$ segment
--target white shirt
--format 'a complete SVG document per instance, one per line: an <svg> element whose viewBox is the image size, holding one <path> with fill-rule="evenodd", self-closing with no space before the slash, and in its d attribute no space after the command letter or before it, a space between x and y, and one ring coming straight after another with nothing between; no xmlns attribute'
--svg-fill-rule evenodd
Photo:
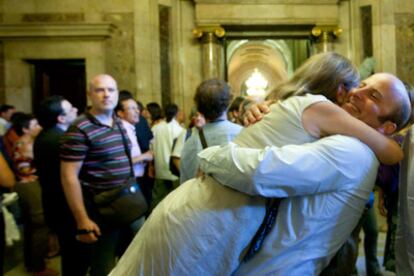
<svg viewBox="0 0 414 276"><path fill-rule="evenodd" d="M414 161L414 134L413 127L411 127L406 136L403 144L404 158L401 164L400 170L399 189L399 207L398 212L399 216L396 237L396 255L397 275L414 275Z"/></svg>
<svg viewBox="0 0 414 276"><path fill-rule="evenodd" d="M170 158L172 152L173 140L177 138L184 129L173 119L173 120L168 123L162 121L151 128L154 136L152 143L154 153L155 175L155 179L169 180L173 181L178 179L178 177L172 174L169 168L169 164Z"/></svg>
<svg viewBox="0 0 414 276"><path fill-rule="evenodd" d="M228 275L238 268L244 252L263 220L265 213L265 199L258 196L254 197L223 186L210 176L187 181L172 192L157 206L144 226L137 235L121 259L111 275ZM326 174L317 174L313 183L318 183L327 177L338 180L337 185L344 185L351 181L356 185L360 184L355 178L367 176L373 155L365 146L356 140L342 136L342 138L336 138L330 143L325 140L301 147L295 146L282 147L278 162L275 158L275 164L280 164L284 169L286 176L282 183L292 183L290 187L299 183L304 187L307 180L306 175L313 176L313 170L318 161ZM302 112L310 105L320 101L327 101L323 96L308 95L303 97L293 97L271 107L271 113L265 116L261 122L242 130L235 140L239 144L250 144L254 147L263 149L267 145L280 145L296 143L302 144L317 139L308 134L303 128L301 121ZM329 244L329 249L339 245L351 231L359 217L371 190L372 186L357 195L358 199L353 199L354 190L346 191L337 201L349 198L352 207L342 211L341 206L332 203L332 208L325 208L320 222L329 221L327 230L331 227L339 211L343 213L348 222L349 233L341 233L338 241L334 233L330 233L333 245ZM229 159L220 160L200 154L213 170L216 160L224 168L227 174L237 176L231 169L233 167ZM290 159L313 164L312 171L302 171L297 173L301 166L289 166ZM327 251L317 243L320 250L313 248L312 254L322 254L327 259ZM247 155L242 158L259 163L256 155ZM335 201L336 196L333 191L323 202ZM250 186L250 180L238 178L240 185ZM333 164L344 164L345 169L339 170ZM319 155L316 149L323 148L322 144L326 144L324 151ZM298 237L306 234L306 230L294 234ZM231 145L223 148L223 153L230 152L225 150ZM356 163L358 167L348 172ZM330 188L334 189L336 184L330 184ZM337 147L331 149L334 143ZM337 155L340 160L334 160ZM281 153L288 153L287 157ZM320 215L315 213L314 218ZM300 213L301 209L294 211Z"/></svg>
<svg viewBox="0 0 414 276"><path fill-rule="evenodd" d="M275 225L264 242L263 248L248 263L242 263L235 275L318 275L349 236L356 225L375 182L378 164L372 151L358 140L350 137L335 135L320 140L316 142L300 146L292 145L280 148L272 147L263 150L242 148L232 144L225 147L215 147L207 149L199 154L201 158L200 168L207 173L211 173L219 182L245 193L270 197L288 197L280 203Z"/></svg>
<svg viewBox="0 0 414 276"><path fill-rule="evenodd" d="M131 143L131 158L137 157L138 156L142 154L137 138L135 128L135 126L125 120L121 120L124 127L127 133L129 139ZM134 165L133 163L133 168L135 177L141 177L144 175L145 169L145 163L135 163Z"/></svg>
<svg viewBox="0 0 414 276"><path fill-rule="evenodd" d="M169 124L172 132L172 135L174 139L178 137L184 129L175 119L174 117L168 124Z"/></svg>

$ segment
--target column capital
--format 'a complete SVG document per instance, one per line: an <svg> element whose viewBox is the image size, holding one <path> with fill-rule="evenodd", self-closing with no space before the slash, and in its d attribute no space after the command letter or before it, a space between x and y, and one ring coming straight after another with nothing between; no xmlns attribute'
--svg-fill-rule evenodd
<svg viewBox="0 0 414 276"><path fill-rule="evenodd" d="M331 42L338 38L342 33L343 31L340 27L336 26L329 25L327 26L316 26L312 28L311 33L311 39L315 41L316 42L320 42L324 43Z"/></svg>
<svg viewBox="0 0 414 276"><path fill-rule="evenodd" d="M198 39L201 43L218 43L225 35L225 31L223 27L219 26L200 26L195 28L194 28L192 32L194 37Z"/></svg>

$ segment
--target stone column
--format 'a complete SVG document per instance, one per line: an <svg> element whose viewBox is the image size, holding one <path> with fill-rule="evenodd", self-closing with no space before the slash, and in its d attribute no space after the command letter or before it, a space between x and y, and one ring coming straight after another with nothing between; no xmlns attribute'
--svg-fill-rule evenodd
<svg viewBox="0 0 414 276"><path fill-rule="evenodd" d="M194 29L193 32L194 37L198 39L201 44L202 58L203 80L214 78L225 79L224 70L224 50L222 40L225 34L225 30L219 26L215 26L213 27L199 27Z"/></svg>
<svg viewBox="0 0 414 276"><path fill-rule="evenodd" d="M311 31L312 50L312 54L315 54L323 52L333 51L334 49L334 44L335 40L339 37L342 32L342 29L332 26L315 26Z"/></svg>

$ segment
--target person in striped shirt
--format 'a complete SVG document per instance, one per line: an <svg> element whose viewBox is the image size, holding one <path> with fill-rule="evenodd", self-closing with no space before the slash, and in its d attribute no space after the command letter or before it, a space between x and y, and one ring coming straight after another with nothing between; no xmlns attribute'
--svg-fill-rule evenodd
<svg viewBox="0 0 414 276"><path fill-rule="evenodd" d="M77 239L82 242L91 244L92 255L91 266L91 275L107 275L115 263L115 249L120 229L102 229L95 220L94 212L89 211L94 208L85 208L85 201L93 207L93 203L81 192L90 191L97 193L118 187L130 176L130 167L123 142L121 131L126 135L119 118L115 116L114 110L118 101L118 90L116 81L111 76L103 74L95 76L90 82L87 95L91 103L90 110L78 117L61 139L60 151L62 183L67 201L76 221L78 232Z"/></svg>

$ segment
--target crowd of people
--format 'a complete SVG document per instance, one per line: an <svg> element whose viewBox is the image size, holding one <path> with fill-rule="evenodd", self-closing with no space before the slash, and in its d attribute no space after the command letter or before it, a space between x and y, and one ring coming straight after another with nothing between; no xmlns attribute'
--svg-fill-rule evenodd
<svg viewBox="0 0 414 276"><path fill-rule="evenodd" d="M60 254L62 275L250 275L351 275L355 269L360 228L364 229L368 244L373 242L372 258L367 255L367 275L381 275L376 255L376 233L370 229L373 212L370 202L375 183L380 187L380 213L388 216L386 268L402 275L414 275L413 247L414 239L414 224L412 220L411 175L413 171L411 159L412 131L404 137L400 134L410 126L412 90L394 75L387 73L376 73L360 81L358 70L348 59L338 54L329 52L312 56L289 78L269 93L265 102L259 103L240 96L233 99L231 88L224 80L211 79L201 82L194 94L194 106L186 128L184 112L174 103L163 108L155 101L143 106L130 91L119 90L115 78L106 74L95 75L90 81L87 91L90 106L82 113L62 96L52 96L41 101L36 116L17 111L10 104L0 106L1 153L0 158L0 187L18 193L24 244L24 263L27 270L37 276L58 275L59 272L47 267L46 258ZM141 213L128 207L129 200L142 193L145 203ZM4 225L2 217L0 223L0 272L4 257ZM107 223L108 212L122 219Z"/></svg>

